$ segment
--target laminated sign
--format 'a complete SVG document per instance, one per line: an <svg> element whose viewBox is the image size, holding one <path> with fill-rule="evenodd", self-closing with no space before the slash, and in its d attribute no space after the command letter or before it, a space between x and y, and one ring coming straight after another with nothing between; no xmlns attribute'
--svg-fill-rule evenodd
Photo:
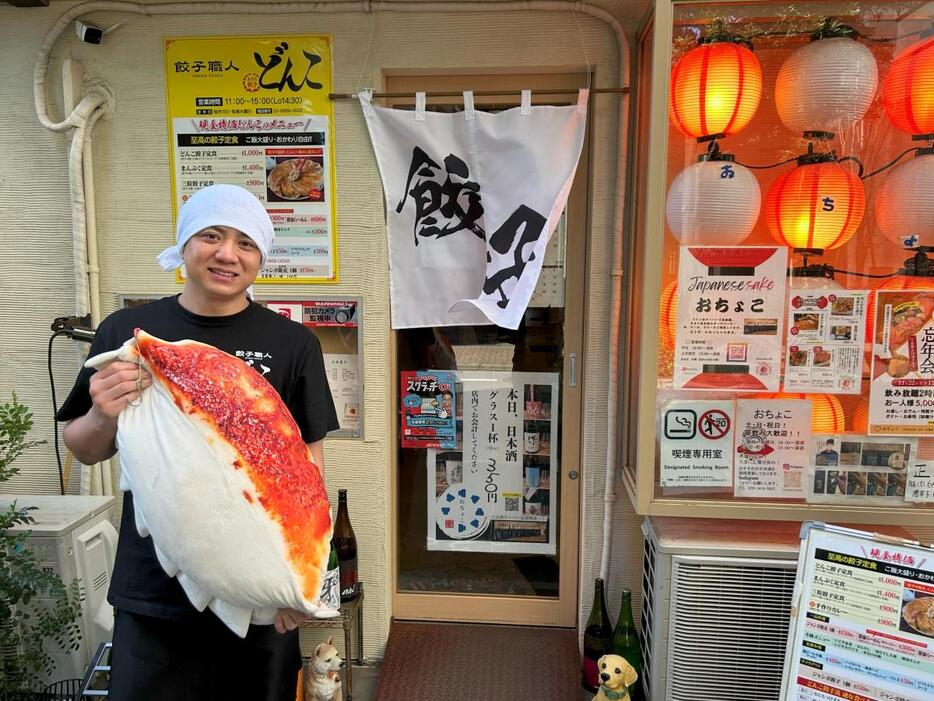
<svg viewBox="0 0 934 701"><path fill-rule="evenodd" d="M360 97L385 191L389 248L392 328L493 324L516 330L537 284L548 242L564 209L571 188L583 142L588 91L581 91L576 105L565 107L526 105L494 114L474 110L472 93L465 93L465 111L453 114L426 112L423 93L418 94L415 111L374 107L364 92Z"/></svg>
<svg viewBox="0 0 934 701"><path fill-rule="evenodd" d="M271 36L199 37L165 38L165 64L169 143L174 214L195 191L219 183L237 185L251 191L265 206L275 228L276 238L257 282L338 283L337 241L332 106L327 94L331 91L331 39L323 35L275 35Z"/></svg>

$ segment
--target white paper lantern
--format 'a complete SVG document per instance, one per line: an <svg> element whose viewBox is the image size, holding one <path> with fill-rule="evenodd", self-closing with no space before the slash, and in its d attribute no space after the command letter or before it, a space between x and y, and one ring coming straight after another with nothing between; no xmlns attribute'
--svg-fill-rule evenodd
<svg viewBox="0 0 934 701"><path fill-rule="evenodd" d="M683 244L735 245L743 241L753 229L759 216L761 201L761 192L758 182L749 169L730 161L720 160L699 162L686 167L674 180L667 195L666 216L672 234Z"/></svg>
<svg viewBox="0 0 934 701"><path fill-rule="evenodd" d="M791 130L799 133L807 131L825 131L834 133L862 118L872 102L878 84L878 68L874 56L865 45L851 38L836 37L816 40L798 49L783 62L776 79L775 90L776 106L781 120Z"/></svg>
<svg viewBox="0 0 934 701"><path fill-rule="evenodd" d="M910 247L922 245L934 245L934 153L927 153L897 165L889 171L875 199L875 214L877 226L886 238L896 243Z"/></svg>

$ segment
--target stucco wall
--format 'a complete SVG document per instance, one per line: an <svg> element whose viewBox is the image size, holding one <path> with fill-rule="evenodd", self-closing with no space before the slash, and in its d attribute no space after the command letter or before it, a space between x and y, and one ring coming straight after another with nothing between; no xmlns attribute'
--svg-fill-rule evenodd
<svg viewBox="0 0 934 701"><path fill-rule="evenodd" d="M61 115L59 64L67 56L83 63L88 78L104 78L116 91L116 109L94 132L94 156L104 313L117 308L119 294L163 295L179 291L172 275L159 271L152 258L172 240L162 49L162 37L225 34L327 33L333 35L334 87L340 93L380 84L383 72L422 69L466 73L472 70L583 70L588 61L595 66L597 87L618 85L615 34L600 21L565 13L488 14L336 14L155 17L98 13L91 18L102 26L126 17L129 21L97 47L80 43L70 30L58 44L53 57L49 91L53 115ZM75 311L67 163L68 136L43 130L34 114L32 76L38 46L56 18L75 3L55 2L49 9L0 8L0 157L0 232L4 254L0 260L0 394L5 399L13 389L37 414L37 437L51 435L51 398L46 371L46 347L51 319ZM366 655L381 655L388 631L390 612L390 423L392 419L389 341L388 271L381 187L366 129L356 102L339 102L334 106L341 283L331 286L288 287L289 295L356 295L364 298L364 441L330 440L325 444L328 491L348 487L360 550L361 575L367 582ZM591 103L595 111L587 342L584 361L585 401L581 539L581 616L586 617L602 539L603 469L605 462L608 283L617 142L617 97L601 96ZM638 520L621 494L611 590L614 601L621 584L638 590L640 566ZM23 476L2 488L6 491L54 494L59 486L52 447L48 443L22 460ZM70 387L84 346L62 339L56 342L54 360L59 402ZM264 285L261 295L287 291Z"/></svg>

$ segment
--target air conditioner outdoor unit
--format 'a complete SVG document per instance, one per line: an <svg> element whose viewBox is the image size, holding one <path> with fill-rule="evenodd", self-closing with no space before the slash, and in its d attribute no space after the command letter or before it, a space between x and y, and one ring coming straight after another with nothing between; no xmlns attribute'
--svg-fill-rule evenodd
<svg viewBox="0 0 934 701"><path fill-rule="evenodd" d="M81 637L79 649L65 654L56 647L47 648L55 663L55 668L46 683L83 677L91 657L100 643L111 640L113 626L113 610L106 600L116 550L117 532L111 522L115 514L115 497L87 496L10 495L0 495L0 509L5 509L14 501L20 506L36 506L31 515L37 523L15 528L13 532L31 531L24 545L33 551L40 566L56 573L67 586L77 577L84 594L79 622Z"/></svg>
<svg viewBox="0 0 934 701"><path fill-rule="evenodd" d="M751 701L779 700L799 544L799 523L656 517L643 521L644 546L642 623L645 691L649 701Z"/></svg>

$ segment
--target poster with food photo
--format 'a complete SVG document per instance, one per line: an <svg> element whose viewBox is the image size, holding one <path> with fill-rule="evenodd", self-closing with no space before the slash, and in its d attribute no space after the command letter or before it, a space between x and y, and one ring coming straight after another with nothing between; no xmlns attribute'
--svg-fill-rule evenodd
<svg viewBox="0 0 934 701"><path fill-rule="evenodd" d="M869 435L934 435L934 325L931 318L934 313L934 291L927 290L876 291L875 319L871 350L871 373L869 419Z"/></svg>
<svg viewBox="0 0 934 701"><path fill-rule="evenodd" d="M787 255L786 247L760 247L756 246L712 247L682 246L680 252L676 341L673 383L675 389L757 391L778 391L782 356L781 329L784 323Z"/></svg>
<svg viewBox="0 0 934 701"><path fill-rule="evenodd" d="M786 354L783 387L785 391L814 393L859 394L861 383L868 291L792 290L790 294L786 343Z"/></svg>
<svg viewBox="0 0 934 701"><path fill-rule="evenodd" d="M918 444L916 439L892 437L878 438L849 434L828 434L812 437L808 475L806 500L811 503L840 503L876 505L904 505L908 467L917 457Z"/></svg>

